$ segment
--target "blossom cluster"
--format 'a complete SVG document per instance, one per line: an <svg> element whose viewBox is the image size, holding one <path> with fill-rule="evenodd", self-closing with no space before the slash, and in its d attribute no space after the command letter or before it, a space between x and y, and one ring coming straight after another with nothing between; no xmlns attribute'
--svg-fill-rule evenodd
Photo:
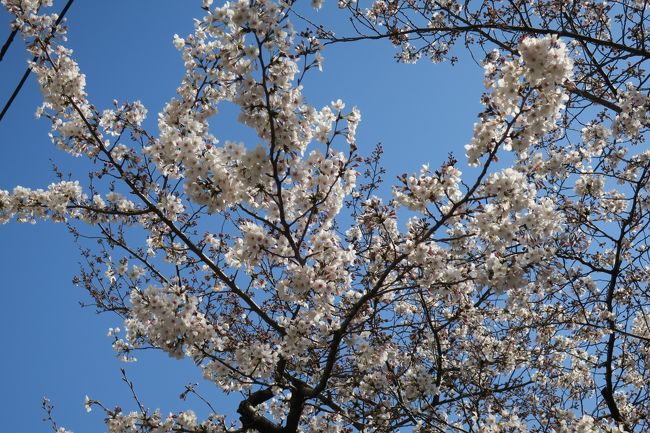
<svg viewBox="0 0 650 433"><path fill-rule="evenodd" d="M50 218L55 221L62 221L65 217L69 204L83 202L86 198L79 183L75 181L62 181L48 186L47 190L39 189L35 190L19 186L10 193L4 190L0 190L0 224L15 218L17 221L34 223L37 218Z"/></svg>
<svg viewBox="0 0 650 433"><path fill-rule="evenodd" d="M519 154L526 152L532 144L556 129L558 120L568 96L563 86L564 82L572 77L572 61L563 42L555 37L548 36L541 38L524 38L518 47L520 57L510 59L502 58L498 51L491 52L484 65L486 77L485 84L492 91L483 103L490 109L483 115L482 120L474 125L474 132L471 142L465 147L470 165L477 165L481 157L494 151L500 146L508 150L512 150Z"/></svg>

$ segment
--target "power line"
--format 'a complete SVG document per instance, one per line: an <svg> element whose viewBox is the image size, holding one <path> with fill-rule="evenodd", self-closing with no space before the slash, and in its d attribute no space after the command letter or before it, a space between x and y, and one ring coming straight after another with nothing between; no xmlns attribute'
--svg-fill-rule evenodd
<svg viewBox="0 0 650 433"><path fill-rule="evenodd" d="M12 43L17 33L17 28L15 28L10 34L8 38L0 50L0 63L3 59L5 54Z"/></svg>
<svg viewBox="0 0 650 433"><path fill-rule="evenodd" d="M4 116L20 91L25 82L29 76L31 72L31 67L28 67L22 77L12 94L4 106L0 114L0 123L4 117ZM62 20L70 7L75 0L68 0L66 4L59 15L50 33L50 37L54 34L55 30ZM10 38L5 44L2 49L2 56L6 50L5 46L8 48L15 35L16 30L14 30L10 36ZM39 58L35 56L32 60L33 63ZM1 55L0 58L1 61Z"/></svg>

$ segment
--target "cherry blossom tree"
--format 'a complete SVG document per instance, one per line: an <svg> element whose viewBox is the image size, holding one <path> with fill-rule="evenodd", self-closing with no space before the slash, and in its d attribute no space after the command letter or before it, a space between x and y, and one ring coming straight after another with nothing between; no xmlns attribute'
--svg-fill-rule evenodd
<svg viewBox="0 0 650 433"><path fill-rule="evenodd" d="M65 223L81 241L89 231L100 241L82 252L86 265L76 281L88 291L98 311L121 315L124 329L111 329L114 349L125 362L135 361L139 350L155 348L177 358L190 357L208 380L238 402L237 418L214 410L203 420L191 411L166 415L139 402L131 413L88 397L86 407L104 411L108 432L273 433L360 432L593 433L650 431L650 306L648 250L650 151L645 144L650 98L645 68L648 57L646 3L639 1L422 1L339 1L341 21L350 18L356 33L341 36L304 15L292 1L243 0L216 5L207 0L193 34L173 39L187 69L176 95L158 115L158 132L143 129L148 110L138 101L115 102L115 107L99 110L85 92L85 77L65 45L65 25L57 25L48 0L2 0L27 44L45 101L37 113L51 121L51 140L64 151L94 163L88 182L62 180L43 189L0 190L0 222L46 219ZM465 61L453 53L467 52L479 60L486 74L483 107L462 161L451 157L441 166L398 177L389 197L379 197L382 179L381 148L360 156L355 136L362 114L339 100L318 109L303 97L303 77L321 67L324 51L365 39L387 39L398 47L398 61ZM224 102L238 105L240 122L255 131L257 143L220 142L209 122Z"/></svg>

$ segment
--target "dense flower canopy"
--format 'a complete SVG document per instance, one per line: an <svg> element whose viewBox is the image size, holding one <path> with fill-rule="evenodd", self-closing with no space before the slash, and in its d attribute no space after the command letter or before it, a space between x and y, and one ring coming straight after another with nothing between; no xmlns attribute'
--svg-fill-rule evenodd
<svg viewBox="0 0 650 433"><path fill-rule="evenodd" d="M51 120L51 140L64 151L94 163L89 183L62 180L43 189L0 190L0 222L49 219L94 232L103 242L83 252L88 264L78 279L92 297L98 310L120 314L125 328L109 330L117 353L126 362L136 361L139 349L156 348L176 358L190 357L208 380L238 402L238 416L215 412L200 420L193 411L169 414L144 408L128 413L89 397L85 406L104 410L109 433L146 432L382 432L571 433L640 432L650 430L650 304L648 251L650 150L645 144L650 102L645 63L649 58L645 2L531 1L457 3L453 1L339 1L341 17L356 22L357 36L341 37L297 13L294 1L242 0L217 4L204 0L205 16L196 21L194 34L172 38L187 69L175 96L157 116L158 132L143 129L148 110L138 101L117 102L103 111L92 105L83 74L65 43L65 29L48 10L48 0L3 0L27 44L45 101L36 114ZM326 50L363 39L389 39L397 48L400 62L459 60L449 54L460 39L469 51L483 53L486 93L462 162L452 157L441 166L398 178L389 197L380 197L381 151L359 156L356 135L362 112L338 99L318 109L303 96L303 76L321 68ZM240 122L255 131L256 143L221 142L209 123L224 102L238 106Z"/></svg>

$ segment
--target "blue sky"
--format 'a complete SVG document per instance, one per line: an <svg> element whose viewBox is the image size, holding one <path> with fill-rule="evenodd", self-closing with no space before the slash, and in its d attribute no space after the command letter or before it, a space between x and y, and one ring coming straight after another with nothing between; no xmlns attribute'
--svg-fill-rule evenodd
<svg viewBox="0 0 650 433"><path fill-rule="evenodd" d="M180 401L178 397L187 382L200 382L200 391L226 412L232 413L237 397L224 398L209 383L201 382L200 373L188 360L177 361L155 352L138 354L139 363L125 365L115 358L105 331L112 326L122 326L117 317L97 314L91 309L78 306L87 298L83 290L71 283L81 257L64 225L43 222L35 225L8 224L0 227L0 269L4 306L0 321L4 334L0 363L0 415L5 431L47 432L40 407L41 396L47 395L54 402L57 421L77 433L105 430L99 413L86 414L82 405L85 394L125 409L132 407L127 387L120 382L120 367L125 367L147 407L160 407L163 412L200 406L198 401ZM305 81L305 93L309 102L319 107L339 98L361 110L363 119L358 132L361 153L369 153L377 142L385 144L385 164L389 183L400 173L418 170L422 163L440 164L452 150L461 158L480 107L478 103L482 90L482 71L466 55L458 66L448 64L434 65L424 60L416 65L397 65L393 59L394 49L385 41L327 48L323 73L314 73ZM201 16L200 0L116 0L106 2L76 0L68 14L69 42L86 77L90 99L100 109L111 107L111 100L141 100L149 110L148 129L156 135L156 114L173 95L183 73L181 57L172 44L172 34L185 35L192 31L192 18ZM51 160L73 178L84 179L87 163L56 150L47 137L49 122L33 118L42 97L32 76L0 125L0 189L10 190L16 185L44 187L55 180ZM25 69L27 57L21 41L16 40L0 65L0 100L3 105ZM216 135L224 140L247 134L233 122L236 116L226 110L214 121ZM315 17L325 24L345 18L328 3ZM3 43L9 32L10 18L3 10L0 14L0 39ZM54 0L54 10L60 10L65 1Z"/></svg>

